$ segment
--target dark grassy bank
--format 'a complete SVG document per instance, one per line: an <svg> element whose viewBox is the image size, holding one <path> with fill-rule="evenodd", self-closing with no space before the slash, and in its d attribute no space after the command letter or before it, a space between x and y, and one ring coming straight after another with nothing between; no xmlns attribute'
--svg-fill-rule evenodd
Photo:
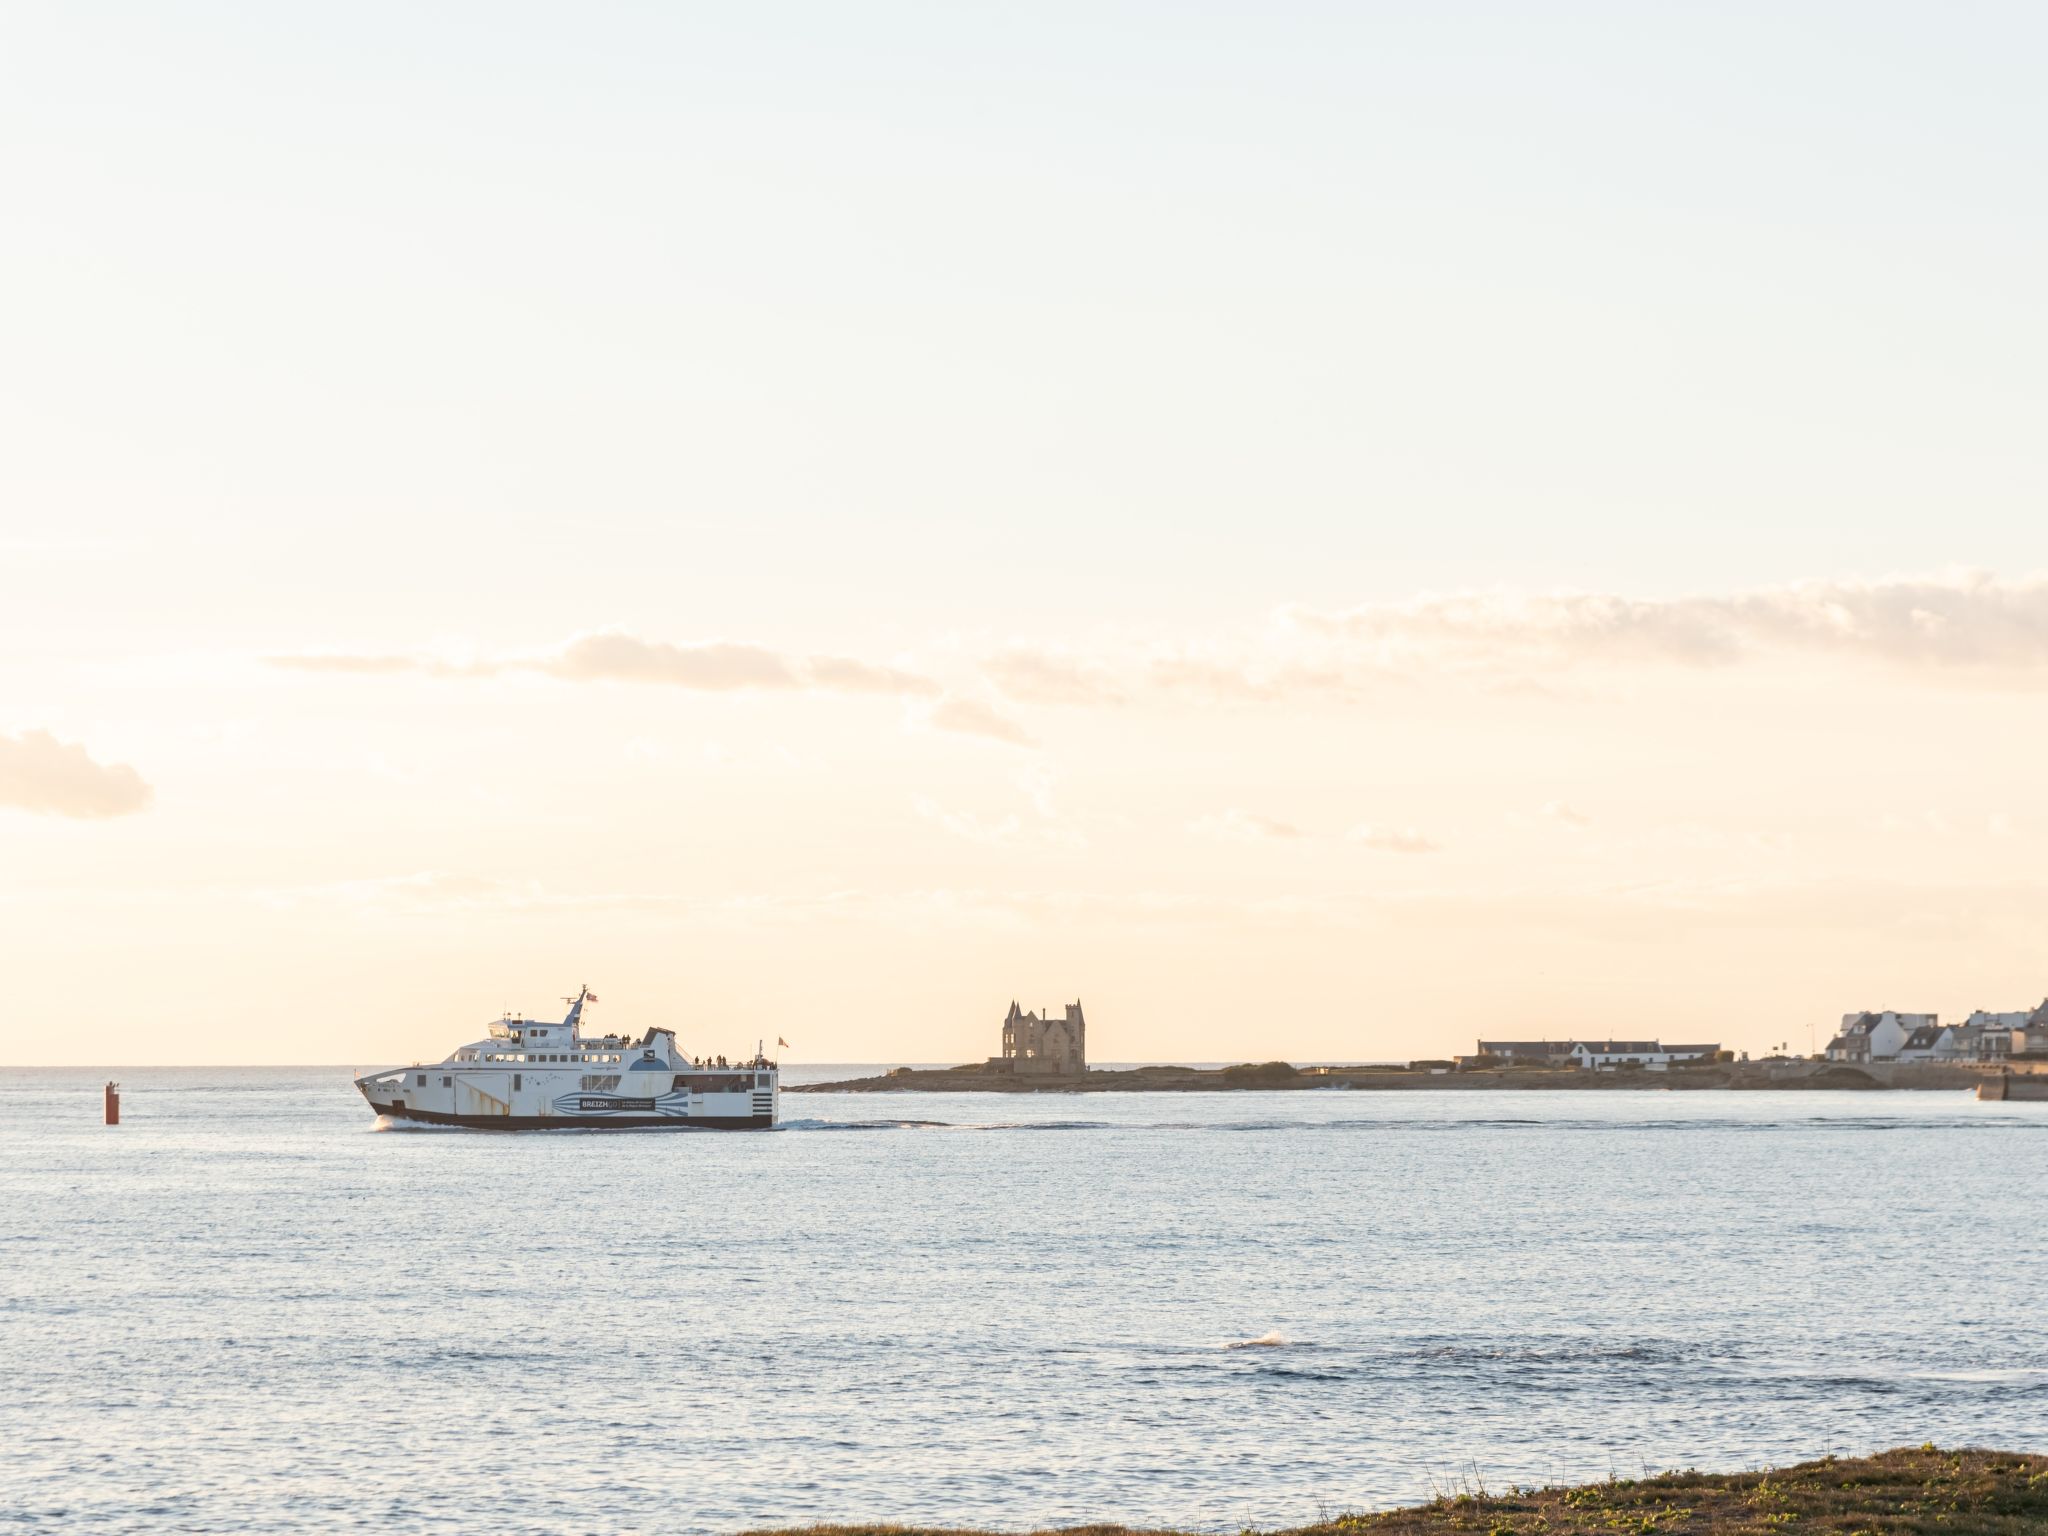
<svg viewBox="0 0 2048 1536"><path fill-rule="evenodd" d="M1347 1514L1279 1536L1668 1536L1938 1536L2039 1536L2048 1531L2048 1457L1978 1450L1943 1451L1928 1445L1859 1459L1829 1458L1765 1472L1719 1475L1682 1472L1641 1479L1617 1479L1578 1487L1467 1493L1411 1508L1368 1514ZM982 1536L976 1533L881 1525L815 1526L790 1536ZM1138 1536L1119 1526L1070 1527L1066 1536Z"/></svg>
<svg viewBox="0 0 2048 1536"><path fill-rule="evenodd" d="M1020 1075L992 1069L980 1062L949 1068L900 1068L875 1076L833 1082L785 1085L783 1092L984 1093L1204 1092L1341 1089L1362 1091L1529 1089L1580 1092L1793 1089L1862 1091L1900 1089L1967 1090L1996 1075L1995 1067L1920 1063L1885 1063L1866 1067L1808 1060L1700 1064L1667 1071L1586 1071L1567 1066L1452 1069L1450 1062L1422 1062L1409 1065L1302 1068L1280 1061L1209 1068L1166 1066L1088 1070L1075 1076Z"/></svg>

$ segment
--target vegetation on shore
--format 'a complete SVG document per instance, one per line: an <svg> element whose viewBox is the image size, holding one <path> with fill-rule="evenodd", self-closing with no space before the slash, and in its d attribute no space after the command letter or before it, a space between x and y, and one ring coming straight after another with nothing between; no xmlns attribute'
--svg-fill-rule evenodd
<svg viewBox="0 0 2048 1536"><path fill-rule="evenodd" d="M2035 1536L2048 1529L2048 1457L1972 1449L1944 1451L1929 1445L1862 1458L1827 1458L1777 1470L1717 1475L1683 1472L1560 1488L1467 1491L1420 1506L1371 1514L1346 1514L1275 1536ZM982 1536L986 1533L882 1525L816 1526L775 1536ZM1068 1527L1061 1536L1142 1536L1121 1526Z"/></svg>
<svg viewBox="0 0 2048 1536"><path fill-rule="evenodd" d="M1703 1062L1661 1071L1587 1071L1571 1065L1510 1064L1482 1067L1430 1061L1301 1067L1279 1060L1211 1068L1164 1065L1088 1069L1074 1076L1015 1073L979 1061L946 1068L899 1067L868 1077L829 1082L784 1084L788 1093L883 1092L986 1092L990 1093L1159 1092L1348 1089L1379 1091L1521 1089L1581 1091L1755 1090L1781 1088L1808 1090L1970 1089L1996 1075L1984 1064L1890 1063L1864 1067L1806 1059L1767 1059L1753 1062Z"/></svg>

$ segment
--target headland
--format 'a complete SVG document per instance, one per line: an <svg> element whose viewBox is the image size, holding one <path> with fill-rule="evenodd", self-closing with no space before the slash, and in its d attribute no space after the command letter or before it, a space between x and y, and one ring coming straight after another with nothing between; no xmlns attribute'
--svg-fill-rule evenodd
<svg viewBox="0 0 2048 1536"><path fill-rule="evenodd" d="M1783 1468L1723 1475L1679 1472L1566 1487L1490 1491L1477 1486L1410 1508L1372 1513L1348 1513L1272 1536L1550 1536L1617 1536L1622 1533L1686 1536L1755 1536L1759 1533L1810 1532L1818 1536L2019 1536L2048 1529L2048 1457L1973 1449L1944 1451L1929 1445L1852 1459L1827 1458ZM809 1527L772 1536L981 1536L973 1532L867 1524ZM1142 1536L1119 1525L1067 1527L1058 1536Z"/></svg>
<svg viewBox="0 0 2048 1536"><path fill-rule="evenodd" d="M1855 1064L1796 1058L1774 1058L1759 1061L1703 1062L1657 1070L1594 1071L1570 1066L1518 1065L1477 1068L1438 1062L1298 1067L1282 1061L1205 1068L1165 1065L1086 1069L1068 1073L1016 1073L985 1061L944 1069L898 1068L876 1076L784 1087L783 1092L1044 1093L1141 1092L1545 1090L1579 1092L1731 1090L1970 1090L2001 1075L1994 1065L1870 1062Z"/></svg>

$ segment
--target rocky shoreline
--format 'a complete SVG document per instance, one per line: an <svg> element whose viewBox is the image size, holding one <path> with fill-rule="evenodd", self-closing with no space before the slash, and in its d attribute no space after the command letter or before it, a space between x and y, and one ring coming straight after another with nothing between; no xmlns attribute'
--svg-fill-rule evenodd
<svg viewBox="0 0 2048 1536"><path fill-rule="evenodd" d="M1075 1076L1019 1075L975 1062L948 1069L899 1068L877 1076L783 1087L783 1093L997 1093L1545 1090L1583 1092L1736 1090L1741 1091L1805 1090L1876 1091L1899 1090L1969 1090L2000 1071L1997 1067L1918 1063L1858 1064L1790 1059L1759 1062L1715 1063L1663 1071L1594 1072L1570 1067L1521 1067L1456 1070L1433 1065L1296 1068L1282 1061L1210 1069L1166 1066L1090 1070Z"/></svg>
<svg viewBox="0 0 2048 1536"><path fill-rule="evenodd" d="M1973 1449L1944 1451L1930 1444L1861 1458L1826 1458L1783 1468L1716 1475L1689 1471L1563 1487L1489 1492L1482 1484L1438 1497L1429 1504L1373 1513L1345 1513L1273 1536L1665 1536L1756 1536L1760 1533L1811 1533L1815 1536L2016 1536L2048 1530L2048 1457ZM982 1536L974 1532L928 1530L900 1525L807 1526L783 1536ZM1070 1527L1059 1536L1140 1536L1118 1525Z"/></svg>

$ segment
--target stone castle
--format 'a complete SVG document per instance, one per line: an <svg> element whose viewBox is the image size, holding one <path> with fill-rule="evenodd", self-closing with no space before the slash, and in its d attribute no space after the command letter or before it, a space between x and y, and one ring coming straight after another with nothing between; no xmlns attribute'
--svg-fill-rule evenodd
<svg viewBox="0 0 2048 1536"><path fill-rule="evenodd" d="M1065 1006L1063 1018L1041 1017L1035 1012L1024 1013L1014 999L1003 1023L1001 1056L989 1058L988 1069L1024 1075L1078 1076L1086 1072L1085 1021L1080 1001Z"/></svg>

